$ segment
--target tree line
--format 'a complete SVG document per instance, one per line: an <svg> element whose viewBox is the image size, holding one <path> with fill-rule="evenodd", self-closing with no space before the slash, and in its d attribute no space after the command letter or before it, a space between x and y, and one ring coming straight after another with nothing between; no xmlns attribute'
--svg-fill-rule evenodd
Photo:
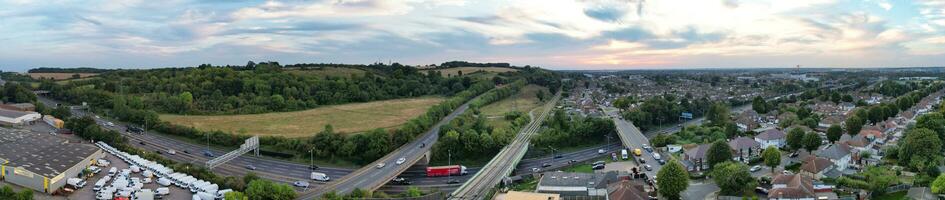
<svg viewBox="0 0 945 200"><path fill-rule="evenodd" d="M540 148L544 148L549 147L554 148L574 146L589 144L597 144L604 140L607 135L612 135L616 133L616 128L612 120L594 117L585 117L570 115L560 109L556 109L553 114L543 123L547 128L541 130L531 139L531 143Z"/></svg>
<svg viewBox="0 0 945 200"><path fill-rule="evenodd" d="M649 130L658 126L681 122L681 113L686 112L692 113L694 119L703 116L712 103L706 98L692 99L688 97L678 98L672 95L663 95L650 98L642 102L637 108L628 110L621 112L622 117L633 122L638 127L643 131ZM623 97L614 102L616 105L623 109L629 106L631 100L619 100L629 97Z"/></svg>
<svg viewBox="0 0 945 200"><path fill-rule="evenodd" d="M505 119L511 121L511 126L504 128L498 128L491 126L486 123L486 116L479 113L479 109L483 106L493 103L506 98L519 92L527 83L523 80L518 80L505 87L492 90L481 95L470 102L470 110L469 110L440 128L440 139L433 147L433 159L437 161L441 161L450 159L451 155L459 162L466 161L474 161L493 156L513 139L520 128L529 122L528 116L520 112L509 112L504 115Z"/></svg>

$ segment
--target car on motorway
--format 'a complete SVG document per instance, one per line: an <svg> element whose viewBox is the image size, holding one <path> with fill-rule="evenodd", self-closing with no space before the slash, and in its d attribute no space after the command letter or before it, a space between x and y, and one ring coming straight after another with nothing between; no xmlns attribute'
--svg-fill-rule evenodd
<svg viewBox="0 0 945 200"><path fill-rule="evenodd" d="M652 171L653 167L652 169L651 165L647 164L648 165L644 165L644 168L648 171Z"/></svg>
<svg viewBox="0 0 945 200"><path fill-rule="evenodd" d="M397 177L393 179L392 178L391 183L392 183L396 185L410 185L413 183L410 180L402 177Z"/></svg>
<svg viewBox="0 0 945 200"><path fill-rule="evenodd" d="M310 165L309 164L308 169L313 170L318 169L320 168L316 165Z"/></svg>
<svg viewBox="0 0 945 200"><path fill-rule="evenodd" d="M204 155L208 157L215 157L215 156L212 152L208 151L204 151L203 154Z"/></svg>
<svg viewBox="0 0 945 200"><path fill-rule="evenodd" d="M598 154L602 154L606 153L606 150L602 149L598 149L597 153L598 151Z"/></svg>
<svg viewBox="0 0 945 200"><path fill-rule="evenodd" d="M377 167L379 169L384 167L385 166L387 165L384 163L379 163L376 165L376 169Z"/></svg>
<svg viewBox="0 0 945 200"><path fill-rule="evenodd" d="M398 165L399 165L403 164L406 160L404 157L402 157L400 158L396 161L397 166Z"/></svg>
<svg viewBox="0 0 945 200"><path fill-rule="evenodd" d="M538 172L541 170L538 168L531 168L531 171L534 172Z"/></svg>
<svg viewBox="0 0 945 200"><path fill-rule="evenodd" d="M172 149L168 149L167 152L167 153L171 155L175 155L176 153L176 151Z"/></svg>
<svg viewBox="0 0 945 200"><path fill-rule="evenodd" d="M563 155L557 154L553 156L555 159L563 158Z"/></svg>
<svg viewBox="0 0 945 200"><path fill-rule="evenodd" d="M542 166L542 168L544 168L552 166L552 164L550 163L543 163Z"/></svg>
<svg viewBox="0 0 945 200"><path fill-rule="evenodd" d="M293 184L294 186L306 188L310 185L309 184L307 181L295 181Z"/></svg>
<svg viewBox="0 0 945 200"><path fill-rule="evenodd" d="M419 147L421 148L425 147L425 143L421 143Z"/></svg>
<svg viewBox="0 0 945 200"><path fill-rule="evenodd" d="M251 165L246 165L245 168L251 170L256 170L257 168L255 166Z"/></svg>
<svg viewBox="0 0 945 200"><path fill-rule="evenodd" d="M751 167L750 170L751 172L755 172L761 170L761 166L757 165L755 165Z"/></svg>
<svg viewBox="0 0 945 200"><path fill-rule="evenodd" d="M447 184L456 184L460 183L460 181L456 179L451 179L447 181Z"/></svg>
<svg viewBox="0 0 945 200"><path fill-rule="evenodd" d="M141 145L145 145L147 144L143 141L139 141L139 144Z"/></svg>

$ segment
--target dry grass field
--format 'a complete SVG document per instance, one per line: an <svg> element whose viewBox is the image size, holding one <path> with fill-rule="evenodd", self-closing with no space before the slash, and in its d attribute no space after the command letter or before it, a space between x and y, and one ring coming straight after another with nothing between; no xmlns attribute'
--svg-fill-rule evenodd
<svg viewBox="0 0 945 200"><path fill-rule="evenodd" d="M485 114L489 119L490 124L496 127L502 127L509 126L511 122L505 121L503 117L506 112L515 111L520 111L527 114L529 111L542 105L536 95L537 91L542 90L544 91L547 97L545 98L550 98L553 94L549 93L547 88L532 84L530 84L520 90L519 93L494 103L485 106L480 109L481 113Z"/></svg>
<svg viewBox="0 0 945 200"><path fill-rule="evenodd" d="M421 97L417 98L401 99L327 106L302 111L241 115L203 116L181 115L160 115L161 120L192 127L202 130L213 130L254 135L279 135L287 137L301 137L310 136L323 130L325 124L331 124L336 132L341 132L349 134L362 132L379 128L389 129L398 127L407 121L426 112L428 108L444 100L442 97Z"/></svg>
<svg viewBox="0 0 945 200"><path fill-rule="evenodd" d="M80 78L83 78L90 77L98 75L97 73L29 73L30 74L28 75L34 79L38 79L43 78L48 79L59 80L72 79L74 74L79 74Z"/></svg>
<svg viewBox="0 0 945 200"><path fill-rule="evenodd" d="M478 71L482 71L499 73L504 72L517 71L517 69L506 68L500 67L455 67L457 68L437 69L436 70L442 72L442 76L457 76L461 70L464 75L471 74Z"/></svg>

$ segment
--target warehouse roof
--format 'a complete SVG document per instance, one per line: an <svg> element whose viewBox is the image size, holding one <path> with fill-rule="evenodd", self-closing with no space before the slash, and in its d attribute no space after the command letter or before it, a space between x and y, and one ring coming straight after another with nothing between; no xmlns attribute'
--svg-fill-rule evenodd
<svg viewBox="0 0 945 200"><path fill-rule="evenodd" d="M7 166L21 167L31 172L51 178L56 176L75 165L99 150L95 145L69 143L65 139L42 133L33 132L29 130L4 128L0 128L0 159L8 160Z"/></svg>
<svg viewBox="0 0 945 200"><path fill-rule="evenodd" d="M4 109L0 109L0 116L1 116L9 118L17 118L34 113L32 112L27 112L14 110Z"/></svg>

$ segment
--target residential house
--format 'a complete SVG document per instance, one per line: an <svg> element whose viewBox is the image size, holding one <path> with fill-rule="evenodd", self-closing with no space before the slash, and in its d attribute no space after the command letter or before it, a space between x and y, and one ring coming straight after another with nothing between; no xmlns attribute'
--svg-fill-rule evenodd
<svg viewBox="0 0 945 200"><path fill-rule="evenodd" d="M687 167L689 171L701 171L705 170L709 168L708 164L706 160L706 153L709 147L709 144L701 144L695 147L685 150L684 155L683 162Z"/></svg>
<svg viewBox="0 0 945 200"><path fill-rule="evenodd" d="M734 159L738 161L748 162L752 158L760 156L761 152L761 144L753 139L746 137L738 137L728 142L728 144L734 153L735 158Z"/></svg>
<svg viewBox="0 0 945 200"><path fill-rule="evenodd" d="M754 129L759 127L759 123L761 120L760 114L759 116L758 113L753 110L749 109L749 110L743 112L736 116L735 121L736 125L740 130L741 131L745 131Z"/></svg>
<svg viewBox="0 0 945 200"><path fill-rule="evenodd" d="M812 200L816 199L816 192L814 188L813 181L811 178L800 175L785 175L781 174L772 179L772 188L768 192L768 198L774 200Z"/></svg>
<svg viewBox="0 0 945 200"><path fill-rule="evenodd" d="M846 114L853 110L856 107L854 103L848 102L842 102L837 106L839 106L844 114Z"/></svg>
<svg viewBox="0 0 945 200"><path fill-rule="evenodd" d="M762 149L773 146L777 148L781 148L785 145L785 141L786 135L783 131L776 129L769 129L755 136L754 139L756 142L760 143Z"/></svg>
<svg viewBox="0 0 945 200"><path fill-rule="evenodd" d="M825 148L816 152L816 156L826 158L833 162L836 167L838 171L842 171L848 167L851 162L852 158L852 148L848 144L844 143L838 143L829 145Z"/></svg>
<svg viewBox="0 0 945 200"><path fill-rule="evenodd" d="M884 139L884 135L881 131L873 129L862 129L858 134L858 136L862 137L869 140L869 141L873 141L877 139Z"/></svg>
<svg viewBox="0 0 945 200"><path fill-rule="evenodd" d="M649 200L649 194L645 191L643 183L639 181L621 180L621 181L608 185L608 199L619 200Z"/></svg>
<svg viewBox="0 0 945 200"><path fill-rule="evenodd" d="M819 180L824 177L828 177L835 178L841 176L840 172L836 170L833 163L829 159L813 156L808 156L804 161L800 168L800 174L804 175L816 180Z"/></svg>

